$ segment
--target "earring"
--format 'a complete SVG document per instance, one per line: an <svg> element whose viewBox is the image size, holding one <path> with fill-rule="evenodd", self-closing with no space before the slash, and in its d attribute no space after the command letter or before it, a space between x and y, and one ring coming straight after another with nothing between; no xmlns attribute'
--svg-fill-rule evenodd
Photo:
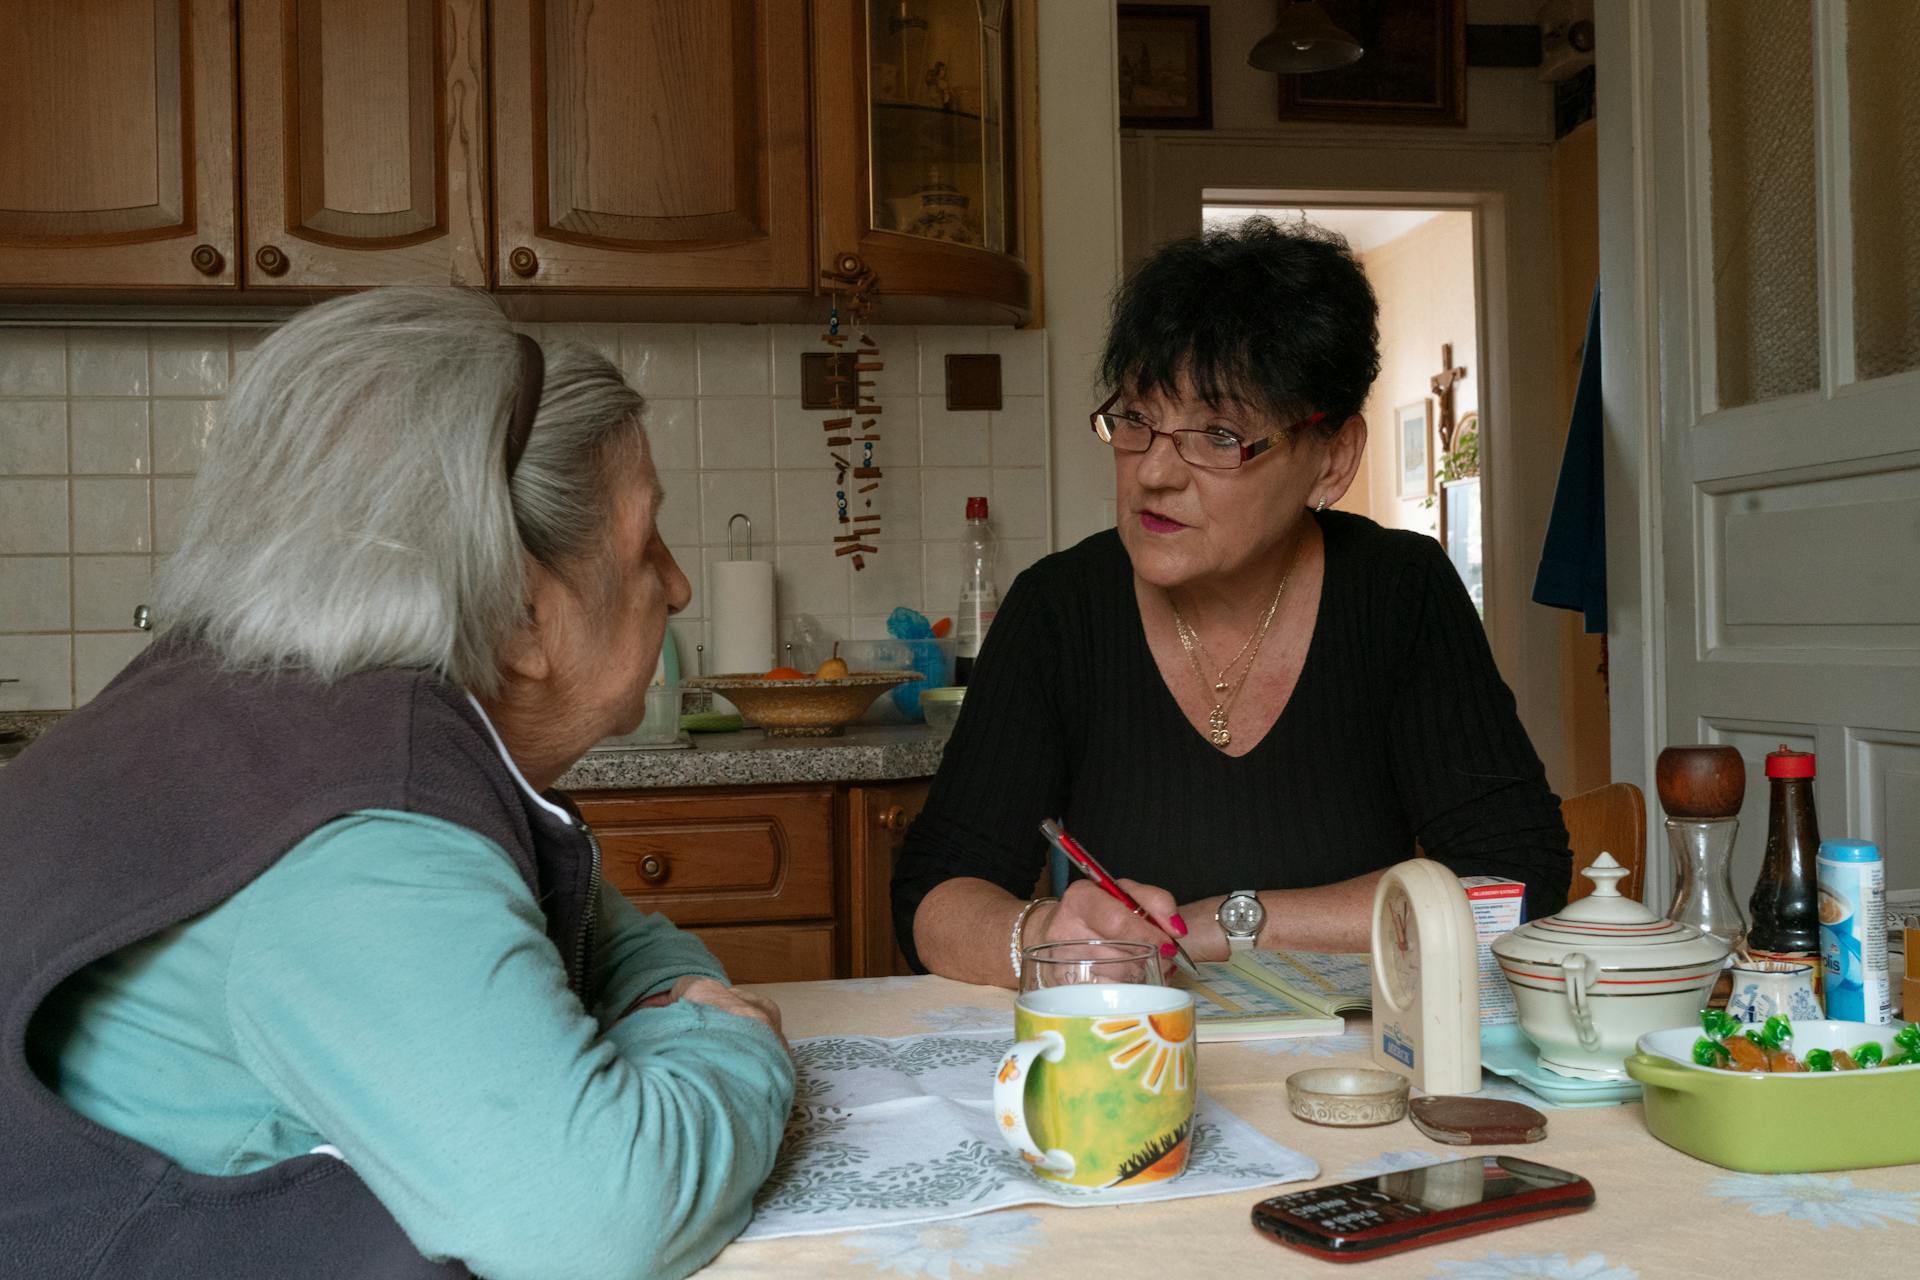
<svg viewBox="0 0 1920 1280"><path fill-rule="evenodd" d="M1328 506L1328 499L1323 495L1318 501L1314 509L1317 512L1323 512Z"/></svg>

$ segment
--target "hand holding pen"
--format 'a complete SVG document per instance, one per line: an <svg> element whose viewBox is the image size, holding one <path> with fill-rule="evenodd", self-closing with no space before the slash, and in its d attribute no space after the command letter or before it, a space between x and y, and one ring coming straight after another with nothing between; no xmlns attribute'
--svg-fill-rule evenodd
<svg viewBox="0 0 1920 1280"><path fill-rule="evenodd" d="M1170 915L1165 922L1151 915L1072 837L1066 833L1058 821L1047 818L1040 823L1040 830L1049 842L1085 873L1093 883L1137 917L1166 934L1170 940L1162 948L1162 953L1173 960L1191 976L1198 977L1196 966L1176 939L1187 931L1177 914Z"/></svg>

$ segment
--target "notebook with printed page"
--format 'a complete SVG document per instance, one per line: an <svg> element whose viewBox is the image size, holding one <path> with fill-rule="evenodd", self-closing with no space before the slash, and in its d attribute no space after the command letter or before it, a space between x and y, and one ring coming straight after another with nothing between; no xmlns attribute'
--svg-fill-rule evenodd
<svg viewBox="0 0 1920 1280"><path fill-rule="evenodd" d="M1226 961L1199 964L1200 978L1179 980L1194 992L1198 1039L1203 1042L1340 1034L1345 1030L1344 1012L1367 1012L1371 1003L1371 979L1368 955L1247 950Z"/></svg>

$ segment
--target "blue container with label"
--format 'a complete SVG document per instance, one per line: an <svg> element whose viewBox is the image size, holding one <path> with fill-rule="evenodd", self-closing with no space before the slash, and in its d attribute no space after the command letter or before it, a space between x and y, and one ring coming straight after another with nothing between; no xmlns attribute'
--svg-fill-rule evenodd
<svg viewBox="0 0 1920 1280"><path fill-rule="evenodd" d="M1866 840L1822 840L1816 860L1820 943L1826 983L1825 1002L1828 1019L1885 1023L1891 1020L1890 982L1887 967L1885 908L1885 865L1877 845Z"/></svg>

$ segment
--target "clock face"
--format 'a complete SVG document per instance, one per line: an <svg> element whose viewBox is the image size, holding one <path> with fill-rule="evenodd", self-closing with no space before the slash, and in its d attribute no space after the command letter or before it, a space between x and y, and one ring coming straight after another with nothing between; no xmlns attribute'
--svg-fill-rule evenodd
<svg viewBox="0 0 1920 1280"><path fill-rule="evenodd" d="M1256 898L1242 897L1229 897L1221 906L1219 916L1222 926L1229 934L1243 936L1256 933L1263 920L1264 912Z"/></svg>
<svg viewBox="0 0 1920 1280"><path fill-rule="evenodd" d="M1384 896L1375 925L1379 935L1375 943L1375 963L1388 1000L1397 1009L1408 1009L1416 999L1419 988L1419 945L1417 920L1411 900L1399 885L1395 884Z"/></svg>

